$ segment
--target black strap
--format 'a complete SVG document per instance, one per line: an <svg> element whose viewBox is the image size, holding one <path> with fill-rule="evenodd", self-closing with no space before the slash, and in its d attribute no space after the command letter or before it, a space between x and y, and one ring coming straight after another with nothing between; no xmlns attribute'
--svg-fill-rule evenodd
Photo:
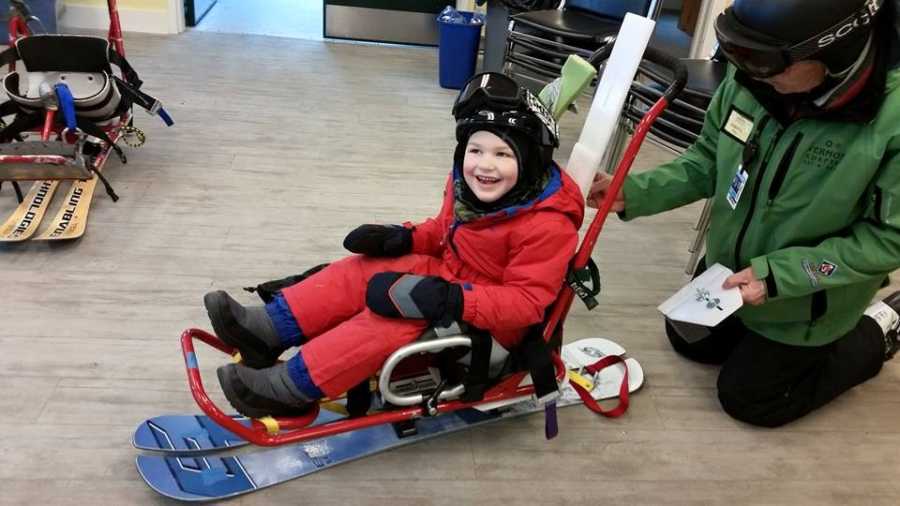
<svg viewBox="0 0 900 506"><path fill-rule="evenodd" d="M482 399L490 381L489 374L491 352L493 344L493 340L491 336L488 332L470 327L469 334L472 342L471 351L471 358L469 367L464 377L463 382L465 389L460 399L465 402L475 402Z"/></svg>
<svg viewBox="0 0 900 506"><path fill-rule="evenodd" d="M14 44L7 49L0 53L0 65L10 65L16 62L19 58L18 50Z"/></svg>
<svg viewBox="0 0 900 506"><path fill-rule="evenodd" d="M537 325L530 328L518 349L524 363L532 378L537 399L543 398L558 391L555 370L550 348L543 338L542 325Z"/></svg>
<svg viewBox="0 0 900 506"><path fill-rule="evenodd" d="M155 113L154 107L158 105L158 100L154 97L141 91L140 90L124 80L116 76L112 76L120 91L124 95L129 99L131 103L135 103L146 110Z"/></svg>
<svg viewBox="0 0 900 506"><path fill-rule="evenodd" d="M143 83L140 79L137 73L123 56L121 56L111 45L108 52L109 61L120 68L125 79L130 86L136 90L140 89Z"/></svg>
<svg viewBox="0 0 900 506"><path fill-rule="evenodd" d="M598 304L596 297L601 292L601 284L599 270L593 259L589 259L587 265L582 269L575 271L571 270L567 273L566 282L580 299L584 302L588 310L594 309ZM584 282L591 282L590 287Z"/></svg>
<svg viewBox="0 0 900 506"><path fill-rule="evenodd" d="M78 128L89 135L99 138L106 142L117 154L123 163L127 163L127 158L121 148L116 145L102 128L97 125L92 121L76 115L76 123Z"/></svg>
<svg viewBox="0 0 900 506"><path fill-rule="evenodd" d="M0 117L3 117L20 113L22 110L16 102L10 100L0 104Z"/></svg>
<svg viewBox="0 0 900 506"><path fill-rule="evenodd" d="M11 183L13 187L16 194L18 203L22 203L24 199L21 188L18 183L17 181L11 181ZM3 181L0 181L0 189L2 189Z"/></svg>
<svg viewBox="0 0 900 506"><path fill-rule="evenodd" d="M347 393L347 401L346 406L350 418L357 418L365 415L371 406L372 396L368 379L349 389Z"/></svg>
<svg viewBox="0 0 900 506"><path fill-rule="evenodd" d="M20 134L25 131L40 126L42 122L42 118L37 114L27 114L23 112L14 117L13 121L0 131L0 143L8 143L15 139L22 141Z"/></svg>
<svg viewBox="0 0 900 506"><path fill-rule="evenodd" d="M300 282L328 266L328 263L324 263L315 266L300 274L261 283L254 287L245 287L244 290L253 293L257 293L264 303L268 304L281 290Z"/></svg>

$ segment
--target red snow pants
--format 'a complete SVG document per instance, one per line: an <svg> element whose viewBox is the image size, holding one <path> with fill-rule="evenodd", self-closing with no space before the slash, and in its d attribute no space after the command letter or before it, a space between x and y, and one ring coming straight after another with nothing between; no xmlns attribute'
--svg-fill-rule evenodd
<svg viewBox="0 0 900 506"><path fill-rule="evenodd" d="M375 374L392 352L416 340L428 326L428 321L422 320L385 318L370 311L364 302L368 280L376 273L388 271L440 276L452 281L454 277L439 258L425 255L407 255L395 258L376 258L354 255L335 262L302 282L281 291L306 340L301 347L302 356L314 383L326 396L336 397Z"/></svg>

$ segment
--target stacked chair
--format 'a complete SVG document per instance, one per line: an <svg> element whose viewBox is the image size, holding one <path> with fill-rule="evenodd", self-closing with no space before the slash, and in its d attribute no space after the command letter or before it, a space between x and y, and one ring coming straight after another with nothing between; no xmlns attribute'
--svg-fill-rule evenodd
<svg viewBox="0 0 900 506"><path fill-rule="evenodd" d="M650 141L677 155L685 151L699 136L703 126L705 113L718 86L725 77L726 63L716 55L711 59L681 59L688 72L688 83L682 93L658 119L651 128L648 137ZM662 94L665 88L665 73L643 62L628 94L618 130L614 138L609 160L618 159L628 137L632 133L644 114ZM707 201L695 228L697 234L689 250L691 254L685 271L688 275L693 273L704 247L705 236L708 226L710 205ZM607 169L613 168L608 161Z"/></svg>
<svg viewBox="0 0 900 506"><path fill-rule="evenodd" d="M538 87L552 80L559 75L563 64L570 54L576 54L586 59L595 51L613 40L618 32L624 17L628 12L655 18L662 4L662 0L567 0L560 9L526 11L511 16L504 60L504 72L526 84Z"/></svg>
<svg viewBox="0 0 900 506"><path fill-rule="evenodd" d="M505 73L529 86L541 86L558 76L565 61L571 53L587 58L597 49L613 41L626 14L630 12L656 19L662 6L663 0L566 0L561 8L555 9L527 11L511 15L503 68ZM717 87L724 77L726 68L725 59L715 54L711 59L682 59L689 76L687 85L681 94L652 126L648 137L650 141L677 155L682 153L698 138L703 126L705 112ZM666 89L666 72L645 61L641 65L629 92L620 121L620 125L607 156L607 170L611 170L641 118ZM688 274L692 274L703 250L709 215L709 203L704 208L696 226L697 234L689 250L691 256L685 269Z"/></svg>

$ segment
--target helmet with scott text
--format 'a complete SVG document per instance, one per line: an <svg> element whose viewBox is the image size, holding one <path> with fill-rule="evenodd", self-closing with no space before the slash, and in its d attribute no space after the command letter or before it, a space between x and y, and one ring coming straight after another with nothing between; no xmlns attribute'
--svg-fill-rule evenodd
<svg viewBox="0 0 900 506"><path fill-rule="evenodd" d="M883 10L885 0L830 0L826 2L819 0L737 0L716 19L715 28L721 50L734 65L752 77L765 78L779 74L794 63L805 60L817 60L824 63L831 74L838 75L851 68L865 51L874 28L876 16Z"/></svg>

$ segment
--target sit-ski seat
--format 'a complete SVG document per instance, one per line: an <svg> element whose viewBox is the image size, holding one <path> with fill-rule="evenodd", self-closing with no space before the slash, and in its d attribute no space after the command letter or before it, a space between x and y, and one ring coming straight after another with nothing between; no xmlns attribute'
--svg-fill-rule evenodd
<svg viewBox="0 0 900 506"><path fill-rule="evenodd" d="M111 51L108 40L98 37L63 35L35 35L19 39L13 48L16 55L22 60L24 71L12 71L3 78L3 87L12 102L16 104L21 113L36 114L44 110L45 104L41 96L41 88L51 89L58 84L66 84L72 93L77 115L97 121L109 120L119 115L122 102L122 94L113 79L110 56Z"/></svg>
<svg viewBox="0 0 900 506"><path fill-rule="evenodd" d="M511 354L490 335L470 328L464 323L455 323L449 327L434 327L427 330L414 342L395 351L384 363L379 378L379 391L385 403L397 406L407 406L420 405L427 400L444 401L465 398L471 401L480 396L487 385L511 370ZM444 354L438 361L428 359L416 361L415 357ZM403 363L411 361L413 365L404 367Z"/></svg>

